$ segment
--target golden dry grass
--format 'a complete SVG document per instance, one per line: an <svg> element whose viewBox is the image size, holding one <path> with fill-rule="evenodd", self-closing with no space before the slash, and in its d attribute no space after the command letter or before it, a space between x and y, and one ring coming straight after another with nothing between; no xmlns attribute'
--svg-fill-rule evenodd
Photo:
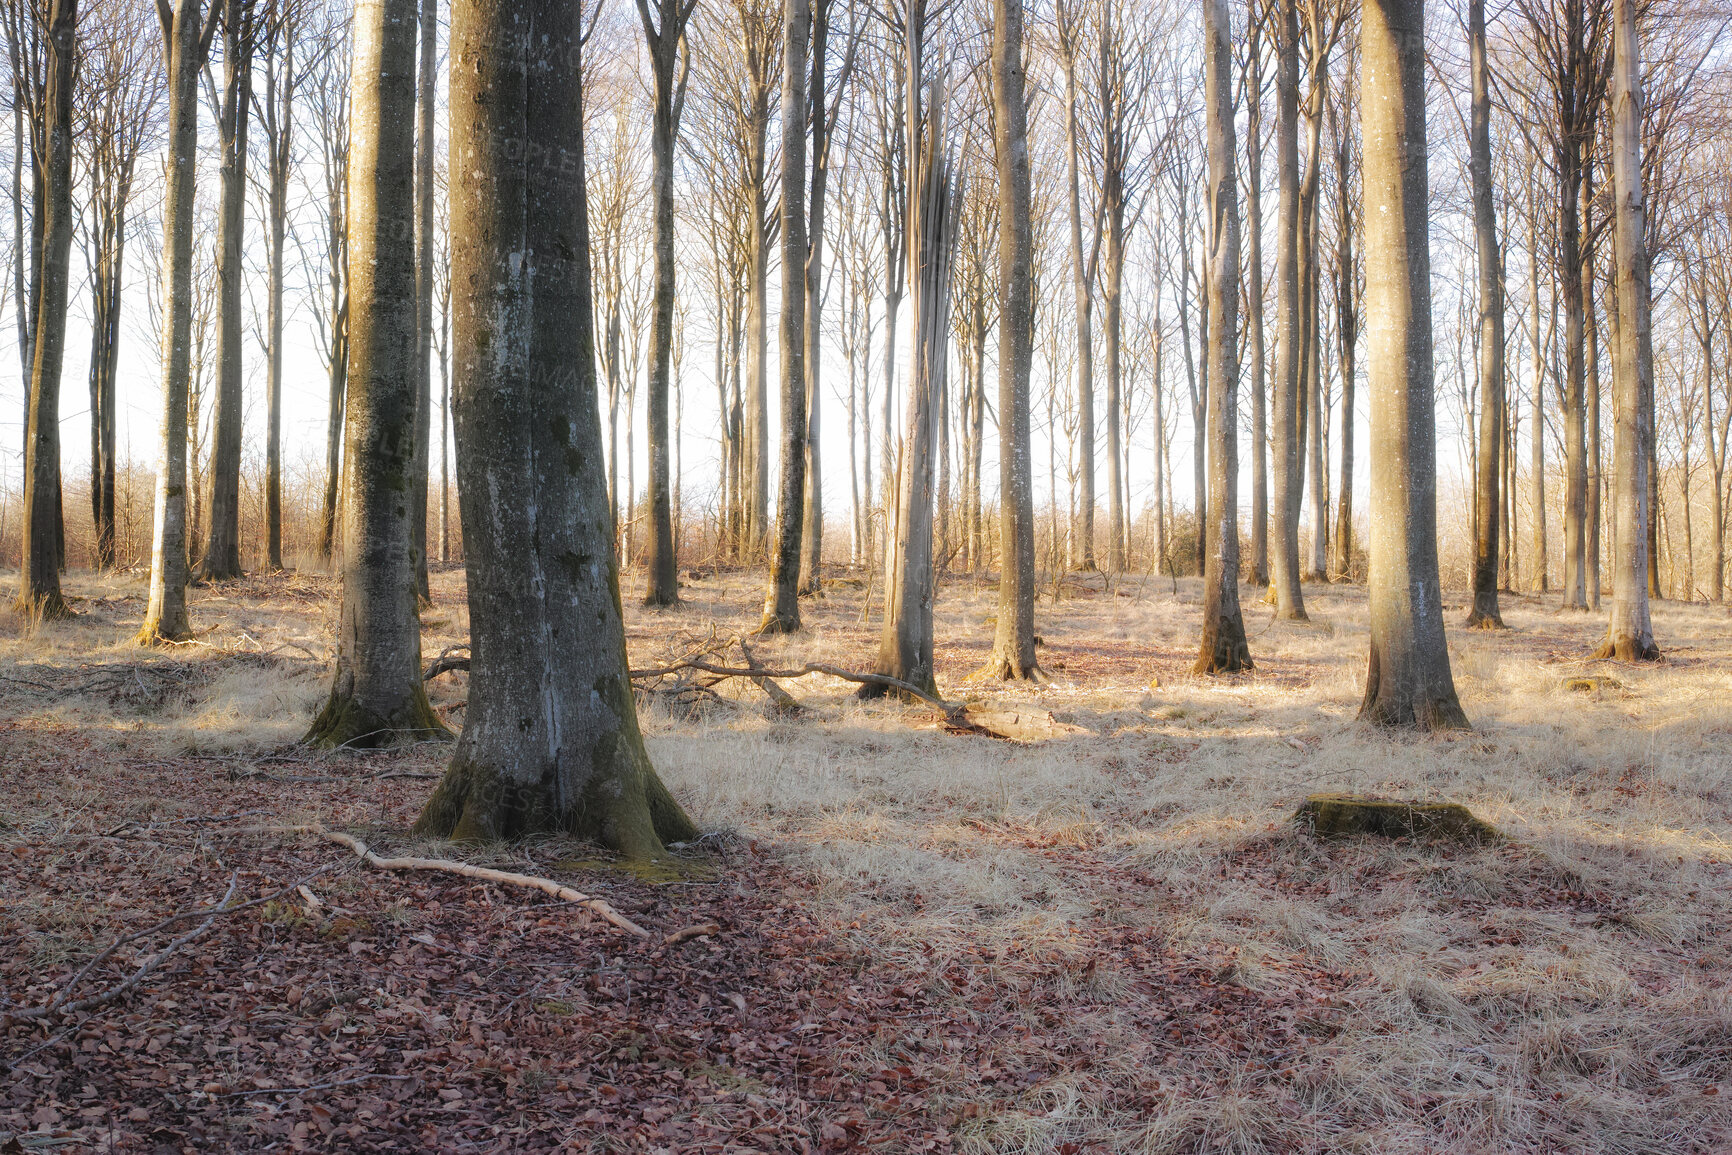
<svg viewBox="0 0 1732 1155"><path fill-rule="evenodd" d="M760 693L740 681L719 688L736 703L693 716L652 703L643 712L653 760L700 825L750 838L790 862L810 884L800 901L882 967L921 977L971 1021L1023 1026L965 1046L914 1021L881 1024L861 1067L917 1058L935 1072L931 1100L953 1115L963 1151L1712 1151L1732 1148L1732 626L1724 607L1658 605L1654 625L1668 661L1642 670L1582 662L1604 619L1506 598L1507 633L1460 631L1463 606L1450 606L1452 666L1474 732L1434 737L1373 731L1355 722L1367 639L1362 590L1309 587L1310 624L1274 623L1260 604L1247 615L1257 673L1218 680L1192 678L1197 586L1160 578L1105 593L1098 579L1037 610L1050 684L1024 688L966 683L990 646L994 590L964 579L946 584L939 599L939 681L946 694L1053 716L1084 731L1024 746L944 733L920 710L854 700L846 683L818 676L788 685L808 709L797 719L765 717ZM15 728L100 734L159 757L265 751L299 737L322 695L336 603L323 579L256 579L193 595L201 645L145 654L126 644L143 607L140 581L74 578L85 615L71 622L0 628L0 707ZM1304 794L1325 789L1461 802L1511 836L1509 845L1471 849L1374 842L1315 844L1287 821ZM1125 942L1149 946L1288 1017L1279 1048L1260 1043L1262 1024L1235 1022L1179 1053L1152 1046L1150 1016L1184 1015ZM706 635L748 631L762 602L752 577L694 579L680 609L629 612L634 665L674 656ZM841 584L807 607L808 631L756 647L764 661L821 660L866 669L875 644L876 604L862 623L862 590ZM460 572L438 575L425 648L429 656L466 635ZM143 665L137 687L74 693L98 674ZM982 1066L1021 1071L1040 1058L1044 1076L1022 1086L982 1079ZM461 676L435 685L434 704L450 710L465 693ZM77 933L63 912L53 932Z"/></svg>

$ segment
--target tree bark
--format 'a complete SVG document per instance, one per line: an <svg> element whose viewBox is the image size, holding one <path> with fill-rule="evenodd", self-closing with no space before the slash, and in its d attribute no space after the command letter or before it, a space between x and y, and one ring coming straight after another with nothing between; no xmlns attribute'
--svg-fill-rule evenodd
<svg viewBox="0 0 1732 1155"><path fill-rule="evenodd" d="M647 401L650 529L644 604L668 607L679 602L677 545L673 525L669 403L676 289L673 178L675 144L685 85L678 58L694 0L658 0L653 15L648 0L638 0L637 6L652 66L652 181L655 276Z"/></svg>
<svg viewBox="0 0 1732 1155"><path fill-rule="evenodd" d="M1031 679L1039 676L1034 635L1035 586L1030 403L1034 318L1031 168L1028 142L1023 0L994 0L991 55L991 92L998 182L999 268L998 398L1001 561L994 643L984 674L995 679Z"/></svg>
<svg viewBox="0 0 1732 1155"><path fill-rule="evenodd" d="M1370 652L1361 717L1381 725L1414 726L1429 730L1467 728L1453 685L1444 628L1436 540L1436 481L1425 96L1423 0L1366 0L1363 21L1362 123L1370 395Z"/></svg>
<svg viewBox="0 0 1732 1155"><path fill-rule="evenodd" d="M20 578L15 610L21 615L46 619L66 616L69 612L60 590L59 571L63 562L59 420L60 394L70 276L70 253L74 222L72 207L72 144L78 13L77 0L52 0L46 14L47 72L43 98L44 155L39 158L44 196L36 202L42 218L43 250L29 384Z"/></svg>
<svg viewBox="0 0 1732 1155"><path fill-rule="evenodd" d="M1618 314L1615 336L1614 386L1615 398L1614 468L1616 482L1614 592L1607 637L1594 656L1622 661L1655 661L1661 656L1653 636L1650 612L1649 567L1650 445L1653 384L1651 310L1647 272L1645 206L1642 169L1642 91L1634 0L1614 0L1611 154L1613 158L1614 236Z"/></svg>
<svg viewBox="0 0 1732 1155"><path fill-rule="evenodd" d="M1469 167L1477 253L1480 401L1475 499L1475 533L1472 582L1473 606L1466 623L1469 628L1502 629L1497 586L1500 529L1505 380L1505 346L1503 264L1496 224L1495 201L1491 169L1490 119L1491 105L1484 8L1484 0L1469 0L1468 21L1472 96L1469 147Z"/></svg>
<svg viewBox="0 0 1732 1155"><path fill-rule="evenodd" d="M1084 257L1080 187L1080 147L1076 66L1082 20L1076 9L1061 4L1056 13L1064 75L1064 122L1067 196L1072 282L1075 304L1076 346L1076 387L1079 477L1081 489L1072 566L1087 572L1096 568L1094 539L1095 481L1095 430L1092 327L1093 260Z"/></svg>
<svg viewBox="0 0 1732 1155"><path fill-rule="evenodd" d="M1272 450L1274 471L1273 584L1277 618L1307 620L1300 580L1299 523L1303 490L1301 468L1300 397L1301 322L1298 273L1299 187L1298 162L1298 27L1294 0L1279 0L1276 86L1278 110L1277 159L1279 194L1276 261L1277 303L1277 355L1273 394L1274 432Z"/></svg>
<svg viewBox="0 0 1732 1155"><path fill-rule="evenodd" d="M267 343L266 532L267 569L282 570L281 435L285 267L284 262L289 189L293 160L293 122L296 86L295 53L299 14L281 13L275 18L281 22L271 37L265 76L265 95L261 119L267 147L268 197Z"/></svg>
<svg viewBox="0 0 1732 1155"><path fill-rule="evenodd" d="M1252 443L1251 580L1260 588L1269 586L1269 548L1268 417L1262 226L1262 139L1263 111L1262 20L1254 17L1248 21L1248 42L1245 69L1247 98L1246 181L1247 251L1245 264L1250 277L1247 296L1251 365ZM1160 398L1156 396L1157 418Z"/></svg>
<svg viewBox="0 0 1732 1155"><path fill-rule="evenodd" d="M1193 672L1200 674L1234 673L1252 668L1238 597L1239 547L1237 520L1237 438L1239 259L1239 220L1235 172L1236 150L1228 0L1204 0L1205 89L1209 180L1209 379L1209 511L1200 652Z"/></svg>
<svg viewBox="0 0 1732 1155"><path fill-rule="evenodd" d="M191 633L185 595L187 580L187 417L191 360L192 285L195 174L197 158L198 77L214 31L214 9L209 20L202 18L199 0L158 0L167 57L169 103L166 139L168 152L163 203L162 309L163 418L161 428L161 463L156 482L150 595L138 639L143 644L184 639Z"/></svg>
<svg viewBox="0 0 1732 1155"><path fill-rule="evenodd" d="M345 414L347 483L343 495L342 593L336 666L330 698L307 735L307 741L322 746L383 746L407 737L444 736L448 733L429 705L423 688L412 521L416 451L418 302L415 246L402 240L415 235L416 0L360 0L354 20L354 85L348 203L349 283L354 307L350 324L349 377Z"/></svg>
<svg viewBox="0 0 1732 1155"><path fill-rule="evenodd" d="M629 680L597 401L583 152L582 67L578 22L566 0L462 0L454 5L451 36L451 142L456 434L472 634L472 667L467 721L450 766L415 827L424 835L492 840L547 830L596 839L631 858L657 857L666 841L695 838L696 828L662 785L644 751ZM499 140L523 141L519 151L495 147Z"/></svg>
<svg viewBox="0 0 1732 1155"><path fill-rule="evenodd" d="M922 0L913 0L907 21L908 131L910 170L908 185L909 281L915 316L913 360L909 384L906 429L897 494L897 515L886 572L885 615L876 670L934 693L932 610L934 573L933 533L934 529L933 490L937 407L934 400L945 387L950 310L949 292L955 206L951 159L945 146L946 93L942 82L934 82L929 112L922 116L919 79L923 60L925 7Z"/></svg>
<svg viewBox="0 0 1732 1155"><path fill-rule="evenodd" d="M243 393L243 252L246 209L248 141L255 20L254 0L221 0L224 47L224 86L218 123L220 146L220 203L217 225L218 365L207 545L200 572L200 580L225 580L240 577L239 520Z"/></svg>
<svg viewBox="0 0 1732 1155"><path fill-rule="evenodd" d="M416 313L414 451L410 513L411 540L417 597L421 604L431 604L427 541L431 446L432 369L432 343L434 307L435 193L434 169L437 68L438 0L420 0L416 83L414 201Z"/></svg>
<svg viewBox="0 0 1732 1155"><path fill-rule="evenodd" d="M1340 455L1340 480L1336 506L1336 521L1332 544L1335 558L1331 580L1351 581L1354 549L1353 498L1356 368L1356 351L1358 335L1358 309L1353 244L1353 207L1350 189L1351 147L1346 125L1347 98L1344 91L1341 113L1336 116L1336 193L1338 226L1337 249L1337 333L1341 382Z"/></svg>
<svg viewBox="0 0 1732 1155"><path fill-rule="evenodd" d="M810 0L786 0L784 19L784 72L781 99L781 187L782 301L780 314L781 442L777 521L770 584L759 633L792 633L801 628L798 598L805 497L806 437L806 284L807 242L806 221L807 57L811 27Z"/></svg>

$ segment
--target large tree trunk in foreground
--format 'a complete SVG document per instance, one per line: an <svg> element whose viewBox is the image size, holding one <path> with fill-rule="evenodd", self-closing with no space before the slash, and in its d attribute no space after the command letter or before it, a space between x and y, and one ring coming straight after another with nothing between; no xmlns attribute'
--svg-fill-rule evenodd
<svg viewBox="0 0 1732 1155"><path fill-rule="evenodd" d="M805 512L806 420L805 308L807 303L806 266L806 62L811 20L810 0L786 0L784 27L784 76L782 90L781 194L782 298L780 329L781 446L777 518L770 581L760 633L789 633L801 629L798 596L801 543Z"/></svg>
<svg viewBox="0 0 1732 1155"><path fill-rule="evenodd" d="M387 745L403 736L420 737L447 732L428 704L422 683L412 513L418 363L416 358L418 313L415 246L402 240L415 235L416 0L360 0L355 17L353 116L349 173L349 281L354 306L350 326L342 532L342 593L336 669L330 698L307 736L318 745Z"/></svg>
<svg viewBox="0 0 1732 1155"><path fill-rule="evenodd" d="M1423 0L1368 0L1364 5L1362 123L1370 396L1370 654L1361 717L1383 725L1416 726L1430 730L1468 727L1452 681L1443 620L1436 540L1436 485L1423 22Z"/></svg>
<svg viewBox="0 0 1732 1155"><path fill-rule="evenodd" d="M1473 607L1466 623L1470 628L1503 629L1498 601L1497 578L1499 551L1505 382L1505 340L1502 259L1497 234L1491 169L1489 73L1483 0L1470 0L1468 19L1471 63L1470 176L1477 249L1478 273L1480 407L1475 486L1475 534L1472 577Z"/></svg>
<svg viewBox="0 0 1732 1155"><path fill-rule="evenodd" d="M1614 47L1612 129L1615 216L1614 228L1618 322L1615 328L1614 392L1615 412L1614 452L1616 553L1614 560L1614 595L1607 637L1594 656L1625 661L1657 660L1660 655L1652 633L1649 593L1649 541L1651 414L1653 388L1651 306L1649 295L1641 146L1642 92L1633 0L1614 0Z"/></svg>
<svg viewBox="0 0 1732 1155"><path fill-rule="evenodd" d="M204 581L241 577L239 545L240 472L242 448L243 369L242 280L244 273L243 253L247 184L248 129L250 117L254 13L252 0L223 0L224 82L219 129L221 143L220 206L217 229L218 327L218 367L207 545L200 575Z"/></svg>
<svg viewBox="0 0 1732 1155"><path fill-rule="evenodd" d="M199 0L176 0L172 9L160 2L168 70L167 160L163 204L162 307L162 359L163 405L161 461L156 482L152 561L149 599L138 639L142 643L185 639L190 632L185 593L187 582L187 417L190 365L195 170L197 155L197 84L213 26L202 24Z"/></svg>
<svg viewBox="0 0 1732 1155"><path fill-rule="evenodd" d="M1229 16L1226 0L1205 0L1205 97L1208 107L1207 123L1209 182L1209 374L1208 420L1210 485L1201 646L1194 672L1204 674L1239 672L1252 668L1238 597L1239 547L1237 520L1238 453L1237 440L1239 261L1239 218L1235 169L1236 149Z"/></svg>
<svg viewBox="0 0 1732 1155"><path fill-rule="evenodd" d="M1293 0L1280 0L1277 48L1277 99L1278 109L1277 158L1279 197L1276 263L1277 298L1276 315L1277 357L1273 388L1273 436L1274 508L1272 585L1278 618L1307 619L1300 580L1299 527L1302 495L1300 416L1300 378L1301 336L1298 268L1299 190L1297 147L1298 125L1298 29Z"/></svg>
<svg viewBox="0 0 1732 1155"><path fill-rule="evenodd" d="M60 589L59 572L62 563L59 407L70 275L70 253L74 221L72 206L72 142L78 0L55 0L47 14L48 59L43 132L47 155L42 158L45 197L37 203L43 215L43 255L27 413L24 516L22 529L20 577L16 608L21 615L57 618L69 613Z"/></svg>
<svg viewBox="0 0 1732 1155"><path fill-rule="evenodd" d="M451 28L451 213L456 439L472 640L468 718L452 762L416 826L420 834L489 840L545 831L595 838L631 857L659 856L664 842L694 838L697 830L661 784L645 754L630 686L597 398L582 131L582 73L578 18L568 0L458 0ZM495 148L501 139L523 141L521 150Z"/></svg>
<svg viewBox="0 0 1732 1155"><path fill-rule="evenodd" d="M1030 165L1023 56L1024 0L994 0L991 67L999 206L999 455L1001 559L994 646L984 674L1000 679L1026 679L1038 676L1034 629L1035 574L1030 412L1033 329L1033 273Z"/></svg>

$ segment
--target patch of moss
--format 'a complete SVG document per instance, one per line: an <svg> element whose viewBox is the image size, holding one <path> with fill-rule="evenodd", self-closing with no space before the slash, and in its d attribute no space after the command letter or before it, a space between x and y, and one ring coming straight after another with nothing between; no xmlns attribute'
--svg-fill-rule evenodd
<svg viewBox="0 0 1732 1155"><path fill-rule="evenodd" d="M1294 816L1294 821L1319 838L1337 838L1364 835L1392 838L1407 837L1433 841L1448 841L1472 844L1503 842L1504 836L1489 824L1475 817L1466 807L1455 803L1434 803L1383 799L1335 794L1315 794L1308 797Z"/></svg>

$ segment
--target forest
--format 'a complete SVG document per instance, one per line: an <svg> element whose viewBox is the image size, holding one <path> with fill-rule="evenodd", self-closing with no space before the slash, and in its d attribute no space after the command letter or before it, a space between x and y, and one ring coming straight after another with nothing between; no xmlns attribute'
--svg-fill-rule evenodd
<svg viewBox="0 0 1732 1155"><path fill-rule="evenodd" d="M682 1152L1715 1152L1732 1148L1732 641L1726 545L1732 368L1732 4L1709 0L341 0L0 0L10 118L0 331L19 356L0 443L0 1152L244 1150Z"/></svg>

